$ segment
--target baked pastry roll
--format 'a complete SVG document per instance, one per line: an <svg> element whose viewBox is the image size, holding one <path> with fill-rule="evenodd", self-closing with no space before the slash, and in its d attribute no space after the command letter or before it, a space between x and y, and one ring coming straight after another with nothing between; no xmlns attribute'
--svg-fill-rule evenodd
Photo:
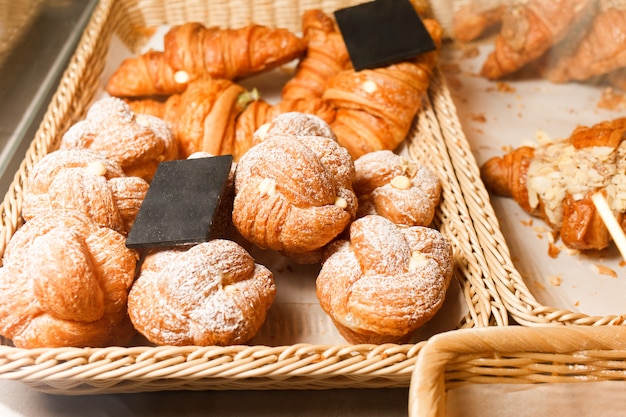
<svg viewBox="0 0 626 417"><path fill-rule="evenodd" d="M106 88L111 96L124 97L132 97L156 95L167 95L183 92L189 82L205 77L221 78L235 80L275 68L304 55L306 43L290 31L280 28L272 28L254 24L235 29L224 29L216 27L206 27L196 21L172 27L164 37L164 52L152 51L125 60L109 79Z"/></svg>
<svg viewBox="0 0 626 417"><path fill-rule="evenodd" d="M556 62L547 71L546 77L554 82L580 81L587 80L593 77L610 73L626 66L626 3L622 1L609 0L599 2L603 6L593 18L589 28L570 53L555 58Z"/></svg>
<svg viewBox="0 0 626 417"><path fill-rule="evenodd" d="M354 160L366 153L378 150L393 150L404 140L428 90L438 54L436 50L421 54L413 59L383 67L358 71L351 69L340 72L328 80L322 98L329 101L337 110L335 120L331 123L331 127L337 136L339 144L346 147ZM424 24L437 46L440 47L443 30L435 19L424 19Z"/></svg>
<svg viewBox="0 0 626 417"><path fill-rule="evenodd" d="M52 152L43 157L33 168L29 176L23 197L22 216L26 222L41 213L59 209L80 211L101 226L108 227L124 235L128 234L149 187L146 181L138 177L127 177L119 165L97 152L87 149L64 149Z"/></svg>
<svg viewBox="0 0 626 417"><path fill-rule="evenodd" d="M352 188L354 165L348 153L332 138L320 136L302 136L286 133L275 133L271 133L245 153L238 163L235 179L235 194L233 214L233 223L244 238L262 248L272 249L294 258L304 259L307 255L320 249L342 232L356 216L357 200ZM303 115L302 124L307 125L311 116ZM295 123L294 113L280 117L289 117Z"/></svg>
<svg viewBox="0 0 626 417"><path fill-rule="evenodd" d="M521 1L517 0L509 5L502 18L502 26L500 32L496 37L494 49L485 60L480 74L489 79L500 79L519 70L528 63L535 61L553 46L561 42L579 22L593 11L596 5L596 0L535 0Z"/></svg>
<svg viewBox="0 0 626 417"><path fill-rule="evenodd" d="M187 89L181 94L173 94L164 101L160 101L153 99L140 99L127 101L131 109L138 114L146 114L163 119L172 132L179 147L178 153L181 158L186 158L195 152L207 152L213 155L221 155L232 154L234 149L235 125L235 120L251 99L248 92L241 86L227 79L204 78L190 83Z"/></svg>
<svg viewBox="0 0 626 417"><path fill-rule="evenodd" d="M369 214L378 214L390 220L396 224L410 226L429 226L433 221L436 209L439 204L441 192L441 185L438 178L429 168L410 161L403 157L387 150L368 153L355 160L355 179L352 185L359 201L357 216L362 217Z"/></svg>
<svg viewBox="0 0 626 417"><path fill-rule="evenodd" d="M338 240L330 244L325 252L322 267L316 280L317 296L321 306L334 322L340 334L350 343L404 343L409 341L417 329L430 320L442 306L453 272L453 254L452 247L442 234L431 228L418 226L400 227L380 216L370 215L354 221L350 227L349 240Z"/></svg>
<svg viewBox="0 0 626 417"><path fill-rule="evenodd" d="M150 182L160 162L178 158L178 149L177 144L169 128L163 120L149 115L138 115L133 112L127 103L120 99L112 97L108 97L96 101L89 109L85 118L70 127L61 139L60 149L90 149L101 153L118 164L127 176L136 176Z"/></svg>
<svg viewBox="0 0 626 417"><path fill-rule="evenodd" d="M312 9L304 12L302 16L302 24L304 39L307 45L306 54L298 64L295 74L284 86L281 93L283 99L299 100L322 97L328 80L343 70L352 68L350 58L341 33L334 19L320 10Z"/></svg>
<svg viewBox="0 0 626 417"><path fill-rule="evenodd" d="M591 126L578 126L567 139L542 142L537 147L522 146L500 157L491 158L481 168L481 175L488 190L497 195L512 197L525 211L546 221L560 237L566 247L581 250L600 250L609 246L611 237L591 199L593 193L602 192L623 228L626 227L624 216L626 205L624 198L626 186L626 117L604 122Z"/></svg>
<svg viewBox="0 0 626 417"><path fill-rule="evenodd" d="M136 252L126 248L124 236L108 228L99 226L77 211L52 210L40 214L30 220L13 235L6 248L0 273L0 334L14 342L15 346L25 348L48 347L103 347L127 343L135 333L127 314L127 295L133 282L138 257Z"/></svg>
<svg viewBox="0 0 626 417"><path fill-rule="evenodd" d="M273 303L276 290L272 273L265 267L255 263L253 259L242 247L231 241L216 239L185 249L173 249L155 252L146 256L138 276L130 292L128 310L132 322L136 329L150 341L158 345L196 345L201 346L243 344L255 335L265 320L267 311Z"/></svg>

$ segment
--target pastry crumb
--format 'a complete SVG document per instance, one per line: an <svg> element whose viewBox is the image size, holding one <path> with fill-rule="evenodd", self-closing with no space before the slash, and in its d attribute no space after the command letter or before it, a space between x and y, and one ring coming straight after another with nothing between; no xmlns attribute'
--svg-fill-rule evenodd
<svg viewBox="0 0 626 417"><path fill-rule="evenodd" d="M550 283L554 286L560 286L563 280L562 277L561 277L557 275L553 275L549 277Z"/></svg>
<svg viewBox="0 0 626 417"><path fill-rule="evenodd" d="M557 258L559 254L561 251L561 249L553 243L551 241L548 246L548 254L552 259Z"/></svg>
<svg viewBox="0 0 626 417"><path fill-rule="evenodd" d="M594 265L598 273L602 275L606 275L615 278L617 278L617 272L612 269L604 265L595 263Z"/></svg>

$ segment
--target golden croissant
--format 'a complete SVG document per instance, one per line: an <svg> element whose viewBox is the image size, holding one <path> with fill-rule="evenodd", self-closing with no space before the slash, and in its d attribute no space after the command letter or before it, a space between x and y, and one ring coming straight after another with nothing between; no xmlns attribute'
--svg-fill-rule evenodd
<svg viewBox="0 0 626 417"><path fill-rule="evenodd" d="M602 192L623 228L625 227L624 216L626 201L623 197L626 186L626 164L624 157L626 149L626 117L602 122L589 127L578 126L567 139L543 143L534 148L526 146L518 148L503 156L491 158L481 168L481 175L487 188L495 194L512 197L526 211L545 220L558 233L565 246L578 250L605 249L610 243L611 237L590 197L597 192Z"/></svg>
<svg viewBox="0 0 626 417"><path fill-rule="evenodd" d="M191 81L207 76L235 80L275 68L295 59L303 54L306 48L305 42L290 31L280 28L274 28L253 24L236 29L225 29L214 27L206 27L199 23L193 22L172 27L164 37L164 52L152 51L124 60L107 82L106 90L113 96L128 97L159 95L168 95L182 92Z"/></svg>
<svg viewBox="0 0 626 417"><path fill-rule="evenodd" d="M549 49L563 40L578 23L592 12L596 4L596 0L529 0L522 2L515 2L508 7L502 18L502 26L496 38L494 49L488 56L481 70L481 75L490 79L499 79L516 72L527 64L538 59Z"/></svg>
<svg viewBox="0 0 626 417"><path fill-rule="evenodd" d="M336 118L331 125L341 145L347 148L354 160L366 153L378 150L393 150L404 140L419 109L429 86L438 51L434 50L420 55L413 59L383 67L358 71L351 69L340 72L328 81L322 98L331 102L337 109ZM441 43L443 29L435 19L424 19L424 24L438 47Z"/></svg>
<svg viewBox="0 0 626 417"><path fill-rule="evenodd" d="M230 80L224 79L205 78L193 81L183 93L170 95L165 102L153 99L139 99L127 101L133 112L140 114L148 114L163 119L171 130L178 143L180 157L185 158L196 152L207 152L213 155L231 154L233 152L235 120L244 108L248 99L244 88Z"/></svg>

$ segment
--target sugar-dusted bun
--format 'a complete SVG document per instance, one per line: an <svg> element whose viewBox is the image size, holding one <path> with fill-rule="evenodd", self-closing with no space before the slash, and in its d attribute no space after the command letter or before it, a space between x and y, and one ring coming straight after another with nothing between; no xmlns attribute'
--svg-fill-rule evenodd
<svg viewBox="0 0 626 417"><path fill-rule="evenodd" d="M273 135L279 135L283 134L297 136L318 136L330 138L336 141L336 137L329 124L323 119L316 115L293 111L280 114L275 117L255 133L255 143Z"/></svg>
<svg viewBox="0 0 626 417"><path fill-rule="evenodd" d="M260 247L278 251L294 258L320 249L340 234L356 216L357 200L352 188L352 181L354 177L354 165L348 153L331 138L319 136L293 136L282 133L278 135L271 135L248 151L238 163L235 180L235 192L233 222L243 237Z"/></svg>
<svg viewBox="0 0 626 417"><path fill-rule="evenodd" d="M127 294L133 282L138 257L136 252L126 248L124 236L108 228L99 226L77 211L48 211L30 220L14 234L7 246L0 271L0 334L12 340L16 346L25 348L46 347L99 347L124 344L132 337L134 331L127 315Z"/></svg>
<svg viewBox="0 0 626 417"><path fill-rule="evenodd" d="M148 182L138 177L127 177L119 165L98 152L87 149L61 149L46 155L34 167L29 176L23 199L22 216L27 221L40 213L60 209L80 211L101 226L109 227L123 234L128 234L148 189Z"/></svg>
<svg viewBox="0 0 626 417"><path fill-rule="evenodd" d="M441 187L438 177L428 168L411 161L388 150L382 150L369 153L362 156L355 161L356 176L353 185L355 192L359 199L358 217L370 214L377 214L387 218L397 224L411 226L427 226L432 223L436 209L440 201Z"/></svg>
<svg viewBox="0 0 626 417"><path fill-rule="evenodd" d="M262 265L255 264L254 260L242 247L231 241L217 239L185 249L170 249L149 254L143 263L138 277L130 292L128 309L131 320L136 329L150 341L159 345L228 345L245 343L255 335L265 320L267 311L273 302L276 291L272 273Z"/></svg>
<svg viewBox="0 0 626 417"><path fill-rule="evenodd" d="M152 179L159 163L163 161L176 159L178 155L178 146L170 130L162 119L147 115L136 115L131 109L128 104L119 98L109 97L96 101L89 109L85 119L76 123L63 135L60 148L87 148L100 152L120 165L127 176L139 176L148 182Z"/></svg>
<svg viewBox="0 0 626 417"><path fill-rule="evenodd" d="M380 216L370 215L354 221L350 228L350 240L337 240L328 246L322 266L316 282L317 294L321 306L332 319L341 335L350 343L403 343L409 340L417 329L433 317L442 305L453 273L453 258L452 247L442 234L434 229L419 226L401 227Z"/></svg>

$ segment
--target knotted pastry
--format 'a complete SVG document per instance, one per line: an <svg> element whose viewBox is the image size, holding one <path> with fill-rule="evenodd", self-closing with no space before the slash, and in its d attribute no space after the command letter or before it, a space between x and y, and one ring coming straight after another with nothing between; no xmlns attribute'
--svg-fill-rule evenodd
<svg viewBox="0 0 626 417"><path fill-rule="evenodd" d="M264 125L270 122L280 115L286 113L300 113L309 114L317 116L327 123L333 122L335 115L335 110L329 103L318 98L313 98L305 100L296 100L286 99L282 100L277 104L273 105L264 100L260 99L250 102L237 118L235 126L235 141L233 153L234 158L237 162L247 150L255 144L254 133Z"/></svg>
<svg viewBox="0 0 626 417"><path fill-rule="evenodd" d="M226 79L204 78L189 84L188 88L181 94L173 94L164 102L153 99L128 100L129 107L137 114L147 114L163 119L172 132L179 146L178 152L180 157L186 158L195 152L207 152L213 155L222 155L234 153L235 120L251 99L247 91L241 86Z"/></svg>
<svg viewBox="0 0 626 417"><path fill-rule="evenodd" d="M337 109L335 120L330 124L340 144L348 149L353 160L369 152L386 149L393 150L404 140L428 90L438 50L418 55L415 59L379 68L356 71L352 69L340 72L328 81L322 98L331 102ZM442 29L438 22L433 19L424 19L424 24L438 48L441 43Z"/></svg>
<svg viewBox="0 0 626 417"><path fill-rule="evenodd" d="M52 152L43 157L33 168L29 176L23 198L22 217L27 221L41 213L61 209L79 211L101 226L108 227L126 236L130 230L148 189L148 182L138 177L127 177L119 165L97 152L87 149L64 149Z"/></svg>
<svg viewBox="0 0 626 417"><path fill-rule="evenodd" d="M410 226L429 226L432 222L441 196L441 186L438 178L429 168L410 161L399 155L387 150L368 153L355 160L355 179L352 185L359 201L357 216L361 217L370 214L378 214L390 220L396 224Z"/></svg>
<svg viewBox="0 0 626 417"><path fill-rule="evenodd" d="M237 29L224 29L216 27L205 27L196 21L172 27L164 37L164 52L150 51L145 54L126 59L109 79L106 88L111 96L128 97L159 95L168 95L182 92L190 82L207 76L235 80L275 68L303 55L307 44L300 38L286 29L269 27L253 24Z"/></svg>
<svg viewBox="0 0 626 417"><path fill-rule="evenodd" d="M233 216L233 223L243 237L262 248L272 249L307 263L308 255L317 251L341 233L356 216L357 200L352 188L354 165L347 151L338 145L334 139L321 136L297 136L281 132L268 135L260 142L245 153L238 163L235 179L235 194Z"/></svg>
<svg viewBox="0 0 626 417"><path fill-rule="evenodd" d="M218 239L199 244L187 249L174 249L155 252L146 256L138 276L129 294L128 312L135 328L150 341L158 345L196 345L201 346L243 344L255 335L265 320L267 311L273 303L276 290L272 273L262 265L255 264L254 260L242 247L231 241Z"/></svg>
<svg viewBox="0 0 626 417"><path fill-rule="evenodd" d="M322 97L327 81L341 71L352 67L351 61L341 33L334 19L320 10L315 9L305 11L302 16L302 24L304 39L307 45L306 54L298 64L294 77L287 81L281 93L283 99L306 99Z"/></svg>
<svg viewBox="0 0 626 417"><path fill-rule="evenodd" d="M338 240L331 243L325 252L322 267L316 281L317 296L324 311L330 316L341 335L350 343L407 343L416 330L433 317L442 306L453 272L452 247L441 233L434 229L420 226L400 227L380 216L370 215L354 221L350 227L349 240Z"/></svg>
<svg viewBox="0 0 626 417"><path fill-rule="evenodd" d="M0 296L3 301L0 305L0 334L12 340L17 347L27 348L46 347L102 347L127 343L135 332L127 316L127 295L134 278L137 259L137 253L126 248L124 236L108 228L99 226L78 212L54 210L42 213L29 221L13 235L7 246L0 271Z"/></svg>
<svg viewBox="0 0 626 417"><path fill-rule="evenodd" d="M580 250L602 250L610 244L610 235L590 197L596 192L602 192L623 228L626 227L624 220L626 179L626 117L609 121L604 121L590 127L578 126L567 139L542 143L535 148L526 146L518 148L503 156L490 159L481 168L481 174L487 188L495 194L512 197L526 211L545 220L560 236L564 246Z"/></svg>
<svg viewBox="0 0 626 417"><path fill-rule="evenodd" d="M530 0L526 1L515 1L506 10L502 19L502 26L500 32L496 37L494 50L488 56L481 70L481 75L491 79L499 79L517 71L527 64L536 60L552 47L564 39L576 24L593 10L596 4L596 0Z"/></svg>
<svg viewBox="0 0 626 417"><path fill-rule="evenodd" d="M178 158L178 149L177 144L170 130L162 119L147 115L136 115L126 103L120 99L112 97L108 97L96 101L89 109L85 119L78 122L69 128L62 138L60 149L73 149L77 148L90 149L101 153L121 166L126 176L136 176L150 182L160 162Z"/></svg>

